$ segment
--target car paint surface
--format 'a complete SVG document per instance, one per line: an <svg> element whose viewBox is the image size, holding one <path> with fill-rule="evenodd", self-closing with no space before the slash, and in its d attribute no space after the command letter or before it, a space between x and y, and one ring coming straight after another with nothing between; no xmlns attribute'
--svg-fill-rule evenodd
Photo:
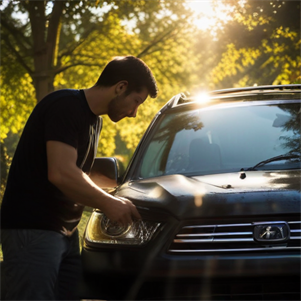
<svg viewBox="0 0 301 301"><path fill-rule="evenodd" d="M173 175L165 176L143 180L132 181L121 186L118 190L117 195L129 198L137 205L160 209L167 210L174 216L179 219L195 218L200 217L228 216L274 214L294 214L300 211L300 170L288 170L286 171L248 171L245 179L240 179L240 173L199 176L191 178L180 175Z"/></svg>

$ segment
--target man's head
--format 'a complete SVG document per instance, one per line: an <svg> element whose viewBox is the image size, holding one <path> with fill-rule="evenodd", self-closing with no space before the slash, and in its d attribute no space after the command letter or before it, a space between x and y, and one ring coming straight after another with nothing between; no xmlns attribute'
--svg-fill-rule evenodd
<svg viewBox="0 0 301 301"><path fill-rule="evenodd" d="M150 97L155 98L157 95L157 87L156 82L148 66L140 59L133 56L127 56L123 57L117 57L108 63L101 74L95 86L102 86L107 87L112 86L122 81L126 81L127 83L126 96L133 92L140 92L146 88Z"/></svg>
<svg viewBox="0 0 301 301"><path fill-rule="evenodd" d="M137 112L140 105L144 102L148 95L148 91L144 86L140 92L134 91L128 94L126 92L119 93L109 102L107 114L113 122L117 122L126 117L136 117ZM123 82L120 82L119 86L123 86ZM119 89L122 90L122 87ZM125 86L126 88L126 83Z"/></svg>

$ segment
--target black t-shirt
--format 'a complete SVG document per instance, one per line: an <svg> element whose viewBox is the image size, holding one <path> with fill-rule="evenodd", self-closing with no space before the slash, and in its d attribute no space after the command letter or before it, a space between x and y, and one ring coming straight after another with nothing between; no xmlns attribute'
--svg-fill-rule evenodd
<svg viewBox="0 0 301 301"><path fill-rule="evenodd" d="M78 153L77 166L85 172L89 172L94 160L96 148L101 127L102 120L91 111L86 100L84 92L80 90L65 89L51 93L37 104L29 118L24 129L18 145L11 165L1 209L1 225L3 229L8 229L16 228L53 230L67 234L75 228L79 222L84 207L70 200L58 189L48 181L47 172L47 165L46 142L51 140L65 143L74 147Z"/></svg>

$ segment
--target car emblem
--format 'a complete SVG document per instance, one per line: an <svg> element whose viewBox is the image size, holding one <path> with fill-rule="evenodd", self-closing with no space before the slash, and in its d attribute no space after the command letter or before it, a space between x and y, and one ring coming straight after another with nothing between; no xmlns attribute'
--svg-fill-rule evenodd
<svg viewBox="0 0 301 301"><path fill-rule="evenodd" d="M272 243L283 242L289 240L290 236L290 229L287 223L285 222L271 222L269 223L254 223L255 225L253 235L255 241L260 242Z"/></svg>

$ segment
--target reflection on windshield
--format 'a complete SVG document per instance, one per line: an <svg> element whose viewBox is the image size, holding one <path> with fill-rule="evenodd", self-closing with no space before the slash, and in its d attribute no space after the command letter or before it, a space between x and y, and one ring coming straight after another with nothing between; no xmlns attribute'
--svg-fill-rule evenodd
<svg viewBox="0 0 301 301"><path fill-rule="evenodd" d="M290 151L300 151L300 104L286 104L284 105L269 105L243 106L234 108L212 109L207 110L201 109L193 111L172 113L165 115L156 130L142 158L140 169L140 177L145 178L170 174L196 175L237 171L244 167L250 167L265 159L274 157Z"/></svg>

